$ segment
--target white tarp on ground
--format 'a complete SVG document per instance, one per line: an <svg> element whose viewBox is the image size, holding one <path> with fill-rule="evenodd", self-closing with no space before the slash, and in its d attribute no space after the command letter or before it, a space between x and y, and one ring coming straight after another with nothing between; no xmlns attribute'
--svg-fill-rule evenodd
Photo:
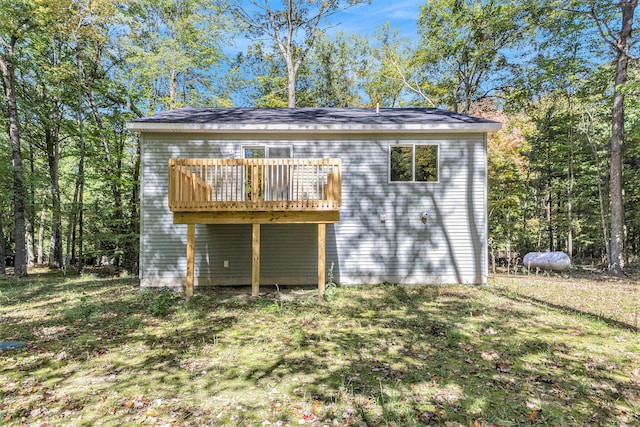
<svg viewBox="0 0 640 427"><path fill-rule="evenodd" d="M563 252L557 251L555 252L533 252L527 253L523 259L523 264L529 269L536 268L560 272L567 271L570 267L571 261L568 255Z"/></svg>

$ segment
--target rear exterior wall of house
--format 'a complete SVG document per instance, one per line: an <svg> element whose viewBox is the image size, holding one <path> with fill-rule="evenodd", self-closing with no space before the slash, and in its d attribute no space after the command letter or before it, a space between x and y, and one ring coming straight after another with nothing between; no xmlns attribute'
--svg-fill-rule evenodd
<svg viewBox="0 0 640 427"><path fill-rule="evenodd" d="M327 225L326 248L327 277L341 284L388 283L420 284L425 283L487 283L487 188L486 143L484 134L361 134L357 135L321 134L271 134L267 135L219 133L142 133L140 275L142 287L167 287L179 289L185 285L187 225L173 225L173 215L167 205L168 174L167 166L169 158L243 158L245 147L291 147L294 158L342 158L343 198L340 223ZM251 284L251 225L196 225L195 287ZM317 283L317 226L304 224L261 225L261 284L302 285ZM439 157L437 182L390 182L390 146L437 144ZM428 216L425 222L421 215L426 212Z"/></svg>

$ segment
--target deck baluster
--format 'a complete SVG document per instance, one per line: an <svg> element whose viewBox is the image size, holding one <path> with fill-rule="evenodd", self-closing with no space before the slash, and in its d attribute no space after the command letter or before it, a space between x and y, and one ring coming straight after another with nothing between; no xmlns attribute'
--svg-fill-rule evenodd
<svg viewBox="0 0 640 427"><path fill-rule="evenodd" d="M339 159L170 159L168 172L169 184L168 189L169 207L172 212L255 211L288 211L339 210L341 206L341 167Z"/></svg>

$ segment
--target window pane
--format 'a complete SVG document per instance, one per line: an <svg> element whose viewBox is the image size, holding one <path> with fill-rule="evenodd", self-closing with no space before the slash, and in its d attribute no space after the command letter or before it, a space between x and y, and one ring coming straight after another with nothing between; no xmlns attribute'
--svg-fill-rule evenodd
<svg viewBox="0 0 640 427"><path fill-rule="evenodd" d="M391 147L390 156L390 181L411 181L413 177L412 170L413 165L412 158L412 147Z"/></svg>
<svg viewBox="0 0 640 427"><path fill-rule="evenodd" d="M415 148L415 168L416 166L415 177L416 181L422 181L433 182L438 181L438 145L417 145Z"/></svg>
<svg viewBox="0 0 640 427"><path fill-rule="evenodd" d="M266 196L268 200L289 200L289 167L282 165L271 167L268 179L269 184L267 187L267 192ZM267 149L267 156L271 159L278 159L291 158L291 147L289 146L284 147L268 146Z"/></svg>
<svg viewBox="0 0 640 427"><path fill-rule="evenodd" d="M271 158L290 158L291 156L291 147L271 147L271 145L268 149L268 157Z"/></svg>
<svg viewBox="0 0 640 427"><path fill-rule="evenodd" d="M245 148L244 151L244 157L247 158L265 158L265 149L263 148Z"/></svg>
<svg viewBox="0 0 640 427"><path fill-rule="evenodd" d="M245 169L245 200L264 200L263 175L263 169L260 167L254 167L258 170L253 170L254 166L247 166ZM265 158L265 153L266 151L264 147L244 147L244 157L248 159ZM253 183L254 172L257 172L258 181Z"/></svg>

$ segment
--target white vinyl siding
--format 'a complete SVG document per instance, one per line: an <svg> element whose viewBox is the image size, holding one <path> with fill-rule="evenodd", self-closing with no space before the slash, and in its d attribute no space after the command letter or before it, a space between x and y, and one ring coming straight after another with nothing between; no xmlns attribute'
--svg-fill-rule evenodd
<svg viewBox="0 0 640 427"><path fill-rule="evenodd" d="M143 286L182 286L186 270L186 225L173 225L173 215L167 207L167 163L169 158L187 157L192 158L208 157L243 158L243 147L275 146L292 147L296 158L342 158L343 201L340 223L327 225L326 250L327 271L332 267L335 280L345 284L374 283L486 283L486 152L484 134L478 134L364 135L359 137L323 136L308 134L266 136L260 141L256 135L174 134L143 134L141 185L141 277ZM249 284L251 280L251 225L196 225L196 286ZM290 225L262 225L262 243L261 284L316 284L316 225ZM438 171L439 185L419 185L413 182L389 182L389 146L414 144L437 145L439 160ZM429 212L429 220L423 224L420 214ZM229 260L229 268L222 267Z"/></svg>

